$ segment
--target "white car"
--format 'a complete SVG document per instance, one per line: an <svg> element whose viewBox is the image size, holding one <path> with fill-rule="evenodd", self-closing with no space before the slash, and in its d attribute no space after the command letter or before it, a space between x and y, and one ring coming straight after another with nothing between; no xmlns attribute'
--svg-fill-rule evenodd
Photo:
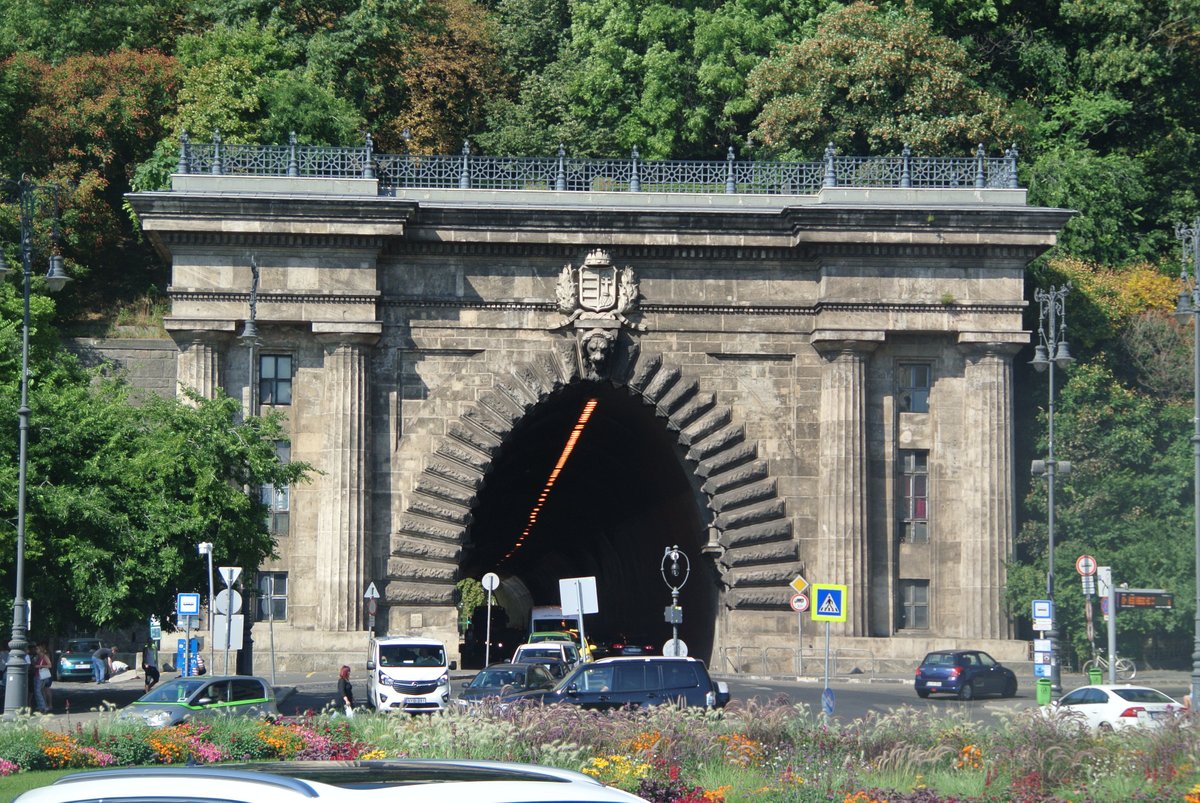
<svg viewBox="0 0 1200 803"><path fill-rule="evenodd" d="M1148 687L1127 685L1090 685L1075 689L1043 709L1048 715L1069 717L1088 729L1103 730L1114 730L1161 727L1185 710L1183 705L1160 691Z"/></svg>
<svg viewBox="0 0 1200 803"><path fill-rule="evenodd" d="M607 787L582 773L546 767L502 762L444 760L384 760L351 762L308 761L234 765L161 767L102 770L65 775L49 785L21 794L14 803L93 803L101 800L128 803L185 799L191 803L286 803L290 801L356 803L545 803L647 803L644 799L618 789Z"/></svg>

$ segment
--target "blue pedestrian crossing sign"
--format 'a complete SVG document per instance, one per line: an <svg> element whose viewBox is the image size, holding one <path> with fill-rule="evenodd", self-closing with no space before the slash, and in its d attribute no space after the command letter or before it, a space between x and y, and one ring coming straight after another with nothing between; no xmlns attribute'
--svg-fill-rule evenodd
<svg viewBox="0 0 1200 803"><path fill-rule="evenodd" d="M813 583L812 587L813 591L812 597L813 603L810 608L812 620L830 622L847 622L846 598L847 594L847 585Z"/></svg>

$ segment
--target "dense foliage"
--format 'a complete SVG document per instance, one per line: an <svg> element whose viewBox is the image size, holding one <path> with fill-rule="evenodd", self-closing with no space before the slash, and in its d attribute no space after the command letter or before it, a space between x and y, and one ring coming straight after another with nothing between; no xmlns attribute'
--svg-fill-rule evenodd
<svg viewBox="0 0 1200 803"><path fill-rule="evenodd" d="M1031 271L1031 286L1074 281L1067 312L1077 365L1060 384L1058 455L1078 465L1060 494L1059 588L1073 588L1071 562L1084 549L1117 569L1120 580L1176 591L1177 613L1130 617L1124 650L1186 639L1194 596L1188 558L1191 509L1187 410L1191 391L1190 336L1167 316L1175 294L1172 225L1200 213L1195 171L1200 140L1200 0L1062 0L880 0L876 4L830 0L279 0L115 0L102 4L0 0L0 175L63 184L63 251L76 281L57 318L72 325L163 289L166 268L142 241L121 200L126 190L165 187L182 129L203 140L218 128L226 142L283 142L291 131L306 143L353 144L369 130L382 152L456 153L465 139L491 154L550 154L562 143L571 154L621 157L636 146L646 158L721 158L731 145L741 158L814 157L830 142L845 152L898 152L906 143L920 154L968 154L981 142L992 154L1016 144L1031 203L1077 209L1054 253ZM1027 492L1009 598L1015 613L1024 616L1046 573L1045 488L1023 476ZM1017 361L1018 464L1043 453L1045 382ZM90 550L117 527L114 512L64 500L36 499L39 527L51 514L96 528L52 547ZM107 385L85 394L89 404L108 405L111 433L136 431L135 418L186 441L183 410L148 405L132 418L117 415L123 392ZM176 566L170 539L211 526L184 515L171 524L126 513L124 526L158 533L162 576ZM58 462L82 458L69 449L33 466L39 488L68 473ZM0 241L11 261L16 241L13 208L0 206ZM150 460L158 440L128 437L127 461ZM1062 608L1068 637L1080 649L1078 608L1069 598ZM46 563L37 571L66 586L80 581ZM96 464L90 482L115 481ZM0 491L5 518L11 518L10 492ZM194 413L217 415L221 401ZM100 612L113 600L86 603Z"/></svg>

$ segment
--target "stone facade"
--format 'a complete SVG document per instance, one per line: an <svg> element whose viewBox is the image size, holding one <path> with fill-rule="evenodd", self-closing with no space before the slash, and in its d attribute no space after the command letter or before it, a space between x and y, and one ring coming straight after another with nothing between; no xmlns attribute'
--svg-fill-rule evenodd
<svg viewBox="0 0 1200 803"><path fill-rule="evenodd" d="M1027 207L1023 190L826 190L807 196L691 196L670 194L415 190L380 196L374 181L179 175L171 191L130 196L147 234L173 268L168 330L177 346L178 381L208 395L218 387L248 399L253 366L236 338L247 318L253 256L262 276L256 299L260 355L290 357L292 399L286 407L294 458L312 462L322 473L291 491L289 527L268 570L289 573L288 616L273 632L290 667L365 654L363 592L373 582L381 593L376 630L437 636L458 645L455 581L493 569L482 556L495 553L514 610L527 609L535 576L504 575L506 536L489 529L489 489L513 482L513 456L532 424L583 387L596 388L604 410L623 409L659 434L638 461L661 461L682 479L589 532L584 565L562 565L560 577L595 574L609 609L648 589L644 607L663 605L658 565L629 557L662 548L643 520L687 550L695 567L684 599L690 636L712 666L791 673L819 632L787 608L792 578L848 585L847 621L832 628L839 661L911 660L932 646L983 644L1004 661L1025 657L1003 607L1004 569L1014 534L1011 359L1030 336L1022 327L1024 266L1053 243L1067 212ZM612 260L626 303L571 318L564 313L584 297L564 299L564 266L581 269L597 249ZM920 513L921 538L904 535L905 458L920 465L929 508ZM913 370L928 376L927 405L907 403Z"/></svg>

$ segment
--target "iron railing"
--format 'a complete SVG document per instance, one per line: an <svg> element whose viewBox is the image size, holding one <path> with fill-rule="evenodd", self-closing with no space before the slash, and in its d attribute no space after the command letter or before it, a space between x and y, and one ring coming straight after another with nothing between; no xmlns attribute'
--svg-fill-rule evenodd
<svg viewBox="0 0 1200 803"><path fill-rule="evenodd" d="M824 188L1017 188L1017 147L1011 147L1000 157L988 157L980 144L972 157L918 157L906 146L899 156L841 156L829 145L821 162L763 162L737 159L732 146L722 161L642 160L634 147L628 160L568 157L562 147L554 157L494 157L474 155L467 141L458 155L377 154L369 133L361 147L299 146L293 133L287 145L223 144L217 131L211 143L191 143L186 132L182 135L177 173L200 174L378 179L380 194L391 194L400 189L544 190L566 192L650 192L654 193L812 195Z"/></svg>

